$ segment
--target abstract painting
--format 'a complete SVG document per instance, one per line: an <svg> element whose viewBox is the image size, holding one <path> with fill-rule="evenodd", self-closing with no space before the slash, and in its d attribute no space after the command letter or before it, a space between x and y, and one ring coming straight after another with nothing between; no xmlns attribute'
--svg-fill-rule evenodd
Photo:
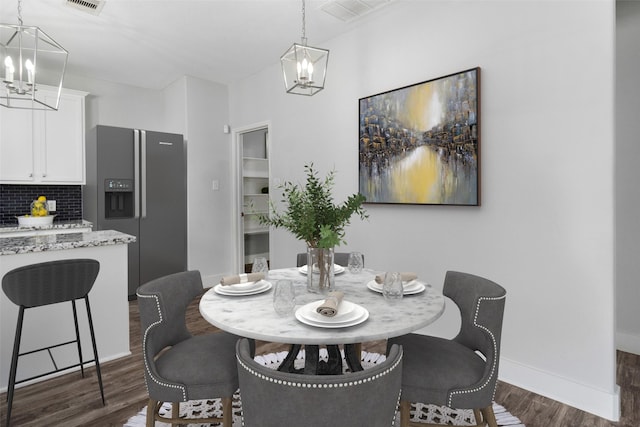
<svg viewBox="0 0 640 427"><path fill-rule="evenodd" d="M476 206L480 205L479 180L480 97L480 67L464 71L359 99L359 192L366 197L366 203L444 205L457 205Z"/></svg>

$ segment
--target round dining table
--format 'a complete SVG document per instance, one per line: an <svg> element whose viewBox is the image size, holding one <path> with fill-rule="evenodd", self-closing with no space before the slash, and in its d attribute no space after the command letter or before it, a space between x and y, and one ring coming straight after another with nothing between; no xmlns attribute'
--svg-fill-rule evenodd
<svg viewBox="0 0 640 427"><path fill-rule="evenodd" d="M326 368L329 373L340 372L341 363L334 360L339 359L337 344L344 344L346 361L352 370L360 370L360 343L390 338L406 334L429 325L441 316L445 308L445 300L441 292L429 284L423 283L424 291L409 295L397 300L387 301L372 283L379 271L364 269L359 273L352 273L343 267L335 276L335 289L344 292L343 300L366 308L369 314L366 320L352 326L342 327L312 326L297 319L295 311L308 304L324 300L326 295L307 292L305 269L297 268L268 270L265 280L274 285L280 280L290 280L294 283L296 307L293 312L284 316L277 314L273 306L273 288L253 295L221 295L215 286L207 291L201 298L199 305L200 313L208 322L222 330L240 336L263 341L291 344L289 355L279 369L293 371L294 359L301 346L316 351L314 356L307 350L305 364L305 373L318 373L318 345L326 345L329 352L329 363L334 363L333 367Z"/></svg>

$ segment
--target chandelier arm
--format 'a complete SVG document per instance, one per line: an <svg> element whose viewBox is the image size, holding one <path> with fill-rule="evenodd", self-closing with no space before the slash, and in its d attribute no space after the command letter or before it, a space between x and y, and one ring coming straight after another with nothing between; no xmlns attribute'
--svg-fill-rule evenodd
<svg viewBox="0 0 640 427"><path fill-rule="evenodd" d="M18 34L20 32L16 31L13 34L8 40L5 44L7 45L13 42L13 41Z"/></svg>

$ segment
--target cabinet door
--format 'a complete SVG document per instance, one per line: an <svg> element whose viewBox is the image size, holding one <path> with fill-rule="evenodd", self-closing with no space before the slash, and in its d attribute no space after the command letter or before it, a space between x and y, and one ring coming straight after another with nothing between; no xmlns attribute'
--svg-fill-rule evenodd
<svg viewBox="0 0 640 427"><path fill-rule="evenodd" d="M43 132L37 136L40 141L40 181L48 183L66 183L85 184L84 107L84 96L62 94L60 100L58 111L49 111L41 112L43 124L39 129Z"/></svg>
<svg viewBox="0 0 640 427"><path fill-rule="evenodd" d="M34 151L32 134L33 130L33 113L31 110L15 109L0 107L0 182L14 183L15 182L32 182L34 179L34 166L33 157Z"/></svg>

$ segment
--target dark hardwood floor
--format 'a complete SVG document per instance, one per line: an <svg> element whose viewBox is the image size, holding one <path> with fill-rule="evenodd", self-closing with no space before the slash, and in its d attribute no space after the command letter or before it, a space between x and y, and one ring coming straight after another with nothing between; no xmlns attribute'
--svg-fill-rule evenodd
<svg viewBox="0 0 640 427"><path fill-rule="evenodd" d="M66 427L81 426L119 426L145 406L147 397L144 381L141 354L141 336L137 303L130 301L131 356L101 364L107 405L102 406L94 368L88 370L84 379L76 372L17 389L15 394L12 415L12 426L62 426ZM640 356L618 352L617 380L621 388L622 418L617 424L505 383L499 383L495 400L520 419L528 427L640 427ZM197 308L196 300L189 309L188 320L192 334L215 332L214 328L201 318ZM0 394L0 425L5 426L6 410L6 393ZM282 349L281 345L258 343L258 351L264 353ZM384 351L384 341L363 345L366 351Z"/></svg>

